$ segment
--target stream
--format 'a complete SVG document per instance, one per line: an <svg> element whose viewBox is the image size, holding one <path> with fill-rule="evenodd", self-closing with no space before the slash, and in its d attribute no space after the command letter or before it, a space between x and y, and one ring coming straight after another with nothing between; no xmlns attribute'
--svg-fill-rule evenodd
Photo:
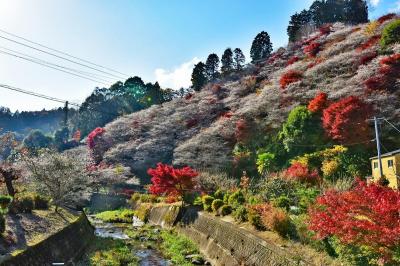
<svg viewBox="0 0 400 266"><path fill-rule="evenodd" d="M95 236L103 238L109 238L123 240L128 240L131 238L126 234L124 232L125 229L132 229L134 230L143 226L144 224L141 220L136 217L133 218L132 224L122 223L108 223L101 220L97 219L92 215L88 216L90 223L95 227ZM137 245L137 247L135 246L132 251L134 255L140 259L139 264L141 266L166 266L173 265L166 259L165 259L161 253L155 249L146 247L143 247L143 245ZM149 239L140 239L141 242L145 243Z"/></svg>

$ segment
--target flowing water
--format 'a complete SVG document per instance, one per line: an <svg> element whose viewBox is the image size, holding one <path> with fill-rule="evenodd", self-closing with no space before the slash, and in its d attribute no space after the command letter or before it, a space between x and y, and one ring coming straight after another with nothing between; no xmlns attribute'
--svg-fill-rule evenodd
<svg viewBox="0 0 400 266"><path fill-rule="evenodd" d="M88 216L91 223L95 228L95 234L97 237L118 239L123 240L128 240L130 239L128 235L124 233L124 229L141 227L145 224L141 220L136 217L133 218L132 224L112 223L107 223L95 218L94 216ZM168 260L164 258L160 252L154 249L150 248L144 248L139 246L131 251L140 259L139 266L168 266L172 264Z"/></svg>

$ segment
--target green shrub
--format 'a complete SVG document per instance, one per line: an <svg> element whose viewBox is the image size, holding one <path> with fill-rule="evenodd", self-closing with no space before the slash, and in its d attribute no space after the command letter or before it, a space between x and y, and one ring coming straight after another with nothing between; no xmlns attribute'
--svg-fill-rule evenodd
<svg viewBox="0 0 400 266"><path fill-rule="evenodd" d="M158 196L153 194L141 194L140 199L141 202L144 203L155 203L159 202Z"/></svg>
<svg viewBox="0 0 400 266"><path fill-rule="evenodd" d="M9 207L9 210L10 212L15 214L20 213L31 213L34 208L34 200L32 195L28 194L22 194L18 195L17 193L17 196L15 196Z"/></svg>
<svg viewBox="0 0 400 266"><path fill-rule="evenodd" d="M309 187L311 188L302 187L298 187L295 192L295 195L297 199L297 205L302 213L308 212L307 211L308 207L315 202L316 197L320 194L320 192L317 188Z"/></svg>
<svg viewBox="0 0 400 266"><path fill-rule="evenodd" d="M212 209L214 212L218 212L219 208L223 206L224 204L222 200L220 199L215 199L212 203Z"/></svg>
<svg viewBox="0 0 400 266"><path fill-rule="evenodd" d="M203 199L199 196L198 196L194 199L193 204L195 206L202 206L203 205L202 200Z"/></svg>
<svg viewBox="0 0 400 266"><path fill-rule="evenodd" d="M203 209L206 211L211 212L212 210L212 206L211 206L214 200L214 198L212 196L206 195L202 197Z"/></svg>
<svg viewBox="0 0 400 266"><path fill-rule="evenodd" d="M240 222L244 222L248 221L248 213L247 209L243 206L239 206L236 210L233 211L233 216L235 220L235 221Z"/></svg>
<svg viewBox="0 0 400 266"><path fill-rule="evenodd" d="M178 234L174 231L161 230L161 236L162 240L160 246L163 254L167 256L171 261L173 265L177 265L188 266L193 264L184 258L188 255L197 254L199 253L195 243L186 237L182 235Z"/></svg>
<svg viewBox="0 0 400 266"><path fill-rule="evenodd" d="M1 213L0 216L0 234L4 232L5 230L5 219L3 215Z"/></svg>
<svg viewBox="0 0 400 266"><path fill-rule="evenodd" d="M251 205L259 204L263 203L263 199L262 196L258 195L251 195L253 196L249 196L247 200L247 202Z"/></svg>
<svg viewBox="0 0 400 266"><path fill-rule="evenodd" d="M123 209L119 210L107 211L96 214L96 218L101 220L105 222L116 223L130 223L132 222L132 218L135 214L136 213L132 210L127 209Z"/></svg>
<svg viewBox="0 0 400 266"><path fill-rule="evenodd" d="M264 230L266 229L262 221L260 214L252 210L251 209L248 213L248 219L251 225L252 225L258 230Z"/></svg>
<svg viewBox="0 0 400 266"><path fill-rule="evenodd" d="M229 204L229 198L231 194L232 193L226 192L224 195L223 200L225 204Z"/></svg>
<svg viewBox="0 0 400 266"><path fill-rule="evenodd" d="M400 19L399 19L390 23L383 29L382 34L381 40L380 42L382 47L384 48L391 44L397 43L400 42Z"/></svg>
<svg viewBox="0 0 400 266"><path fill-rule="evenodd" d="M223 200L224 198L224 194L225 194L222 190L218 189L214 194L215 195L213 195L215 199L218 199Z"/></svg>
<svg viewBox="0 0 400 266"><path fill-rule="evenodd" d="M12 201L12 197L7 195L0 195L0 207L4 209L7 208L11 201Z"/></svg>
<svg viewBox="0 0 400 266"><path fill-rule="evenodd" d="M286 195L282 195L272 200L272 203L274 207L281 208L288 210L289 210L291 202L291 201Z"/></svg>
<svg viewBox="0 0 400 266"><path fill-rule="evenodd" d="M229 205L223 205L220 209L220 213L223 217L224 216L228 215L232 213L232 207Z"/></svg>
<svg viewBox="0 0 400 266"><path fill-rule="evenodd" d="M245 203L245 198L243 192L240 190L238 190L230 195L228 200L228 204L235 208L236 208L241 205Z"/></svg>
<svg viewBox="0 0 400 266"><path fill-rule="evenodd" d="M138 218L144 222L147 222L149 218L151 208L152 208L151 204L142 204L134 211L134 215L138 217Z"/></svg>

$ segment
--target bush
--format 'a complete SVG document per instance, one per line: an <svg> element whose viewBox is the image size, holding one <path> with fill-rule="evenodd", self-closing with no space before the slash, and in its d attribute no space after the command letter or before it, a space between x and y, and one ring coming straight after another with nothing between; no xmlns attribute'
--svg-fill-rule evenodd
<svg viewBox="0 0 400 266"><path fill-rule="evenodd" d="M248 212L245 206L240 206L235 210L233 212L233 216L236 222L244 222L248 221Z"/></svg>
<svg viewBox="0 0 400 266"><path fill-rule="evenodd" d="M220 208L224 205L223 201L219 199L215 199L214 201L213 199L212 206L212 210L217 213L219 209Z"/></svg>
<svg viewBox="0 0 400 266"><path fill-rule="evenodd" d="M7 195L0 195L0 206L2 209L6 209L12 200L12 197Z"/></svg>
<svg viewBox="0 0 400 266"><path fill-rule="evenodd" d="M303 50L304 53L311 57L315 57L319 52L321 48L321 43L315 42L311 42L310 44L306 46Z"/></svg>
<svg viewBox="0 0 400 266"><path fill-rule="evenodd" d="M283 210L279 208L276 208L272 207L269 212L265 212L261 214L262 221L265 226L281 235L281 236L286 237L290 234L291 225L290 218L286 211Z"/></svg>
<svg viewBox="0 0 400 266"><path fill-rule="evenodd" d="M290 84L301 80L303 76L301 72L293 70L289 70L289 71L283 74L280 79L280 85L281 89L284 89Z"/></svg>
<svg viewBox="0 0 400 266"><path fill-rule="evenodd" d="M130 201L131 203L135 203L139 201L141 197L141 194L139 193L135 193L133 194L132 195Z"/></svg>
<svg viewBox="0 0 400 266"><path fill-rule="evenodd" d="M0 234L4 233L5 229L5 218L3 214L0 214Z"/></svg>
<svg viewBox="0 0 400 266"><path fill-rule="evenodd" d="M319 172L315 169L313 170L309 170L307 166L299 162L294 162L289 168L284 171L284 175L293 180L308 184L313 185L319 184L321 182L321 178L318 173Z"/></svg>
<svg viewBox="0 0 400 266"><path fill-rule="evenodd" d="M279 197L272 200L272 203L274 207L281 208L288 210L289 210L291 204L291 200L285 195L284 195L279 196Z"/></svg>
<svg viewBox="0 0 400 266"><path fill-rule="evenodd" d="M261 216L261 215L256 212L252 210L250 210L247 215L249 221L251 225L252 225L258 230L264 230L266 229L262 221Z"/></svg>
<svg viewBox="0 0 400 266"><path fill-rule="evenodd" d="M261 195L252 195L248 197L247 200L248 204L252 205L259 204L263 203L263 199Z"/></svg>
<svg viewBox="0 0 400 266"><path fill-rule="evenodd" d="M140 220L146 223L148 220L150 213L151 208L152 208L151 204L147 203L148 204L141 204L134 212L134 216L138 217Z"/></svg>
<svg viewBox="0 0 400 266"><path fill-rule="evenodd" d="M269 201L282 195L285 195L289 197L292 197L293 193L294 193L293 182L279 178L271 178L267 180L267 181L264 185L263 189L264 199L265 201Z"/></svg>
<svg viewBox="0 0 400 266"><path fill-rule="evenodd" d="M203 209L204 210L210 212L212 211L212 204L214 200L214 198L212 196L206 195L202 197Z"/></svg>
<svg viewBox="0 0 400 266"><path fill-rule="evenodd" d="M323 92L321 92L317 94L314 99L311 100L308 105L307 108L310 112L317 112L321 111L326 107L328 98L327 94Z"/></svg>
<svg viewBox="0 0 400 266"><path fill-rule="evenodd" d="M229 205L234 206L232 207L236 208L241 205L245 203L245 198L243 192L241 190L237 190L239 191L236 191L230 195L228 201Z"/></svg>
<svg viewBox="0 0 400 266"><path fill-rule="evenodd" d="M213 196L216 200L217 199L223 200L224 198L224 194L225 194L222 190L218 189L214 194Z"/></svg>
<svg viewBox="0 0 400 266"><path fill-rule="evenodd" d="M140 202L145 203L157 203L158 201L158 196L153 194L141 194L140 197Z"/></svg>
<svg viewBox="0 0 400 266"><path fill-rule="evenodd" d="M35 193L31 196L33 197L34 205L34 209L39 209L44 210L49 208L49 203L50 199L49 198L39 194Z"/></svg>
<svg viewBox="0 0 400 266"><path fill-rule="evenodd" d="M388 20L392 19L397 15L394 13L391 13L384 15L377 19L377 22L382 23L383 23Z"/></svg>
<svg viewBox="0 0 400 266"><path fill-rule="evenodd" d="M220 209L220 213L223 217L224 216L228 215L232 213L232 207L229 205L223 205Z"/></svg>
<svg viewBox="0 0 400 266"><path fill-rule="evenodd" d="M400 42L400 19L399 19L392 22L386 26L385 27L382 32L382 35L380 43L383 48L387 47L388 45Z"/></svg>
<svg viewBox="0 0 400 266"><path fill-rule="evenodd" d="M20 213L31 213L34 208L34 200L32 196L33 195L23 195L25 194L19 195L17 194L12 202L9 207L10 212L15 214Z"/></svg>

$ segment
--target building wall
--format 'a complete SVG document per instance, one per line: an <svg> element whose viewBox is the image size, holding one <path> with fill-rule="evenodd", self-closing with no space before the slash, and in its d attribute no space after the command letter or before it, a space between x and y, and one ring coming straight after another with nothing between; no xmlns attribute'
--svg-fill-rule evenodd
<svg viewBox="0 0 400 266"><path fill-rule="evenodd" d="M398 172L400 175L400 154L393 156L383 157L381 158L382 162L383 175L389 180L389 187L395 188L398 189L399 187L399 183L398 179L396 175ZM374 181L376 181L380 178L379 167L374 169L374 162L378 163L378 159L372 159L371 161L372 175ZM389 160L393 160L393 167L388 167L388 162Z"/></svg>

